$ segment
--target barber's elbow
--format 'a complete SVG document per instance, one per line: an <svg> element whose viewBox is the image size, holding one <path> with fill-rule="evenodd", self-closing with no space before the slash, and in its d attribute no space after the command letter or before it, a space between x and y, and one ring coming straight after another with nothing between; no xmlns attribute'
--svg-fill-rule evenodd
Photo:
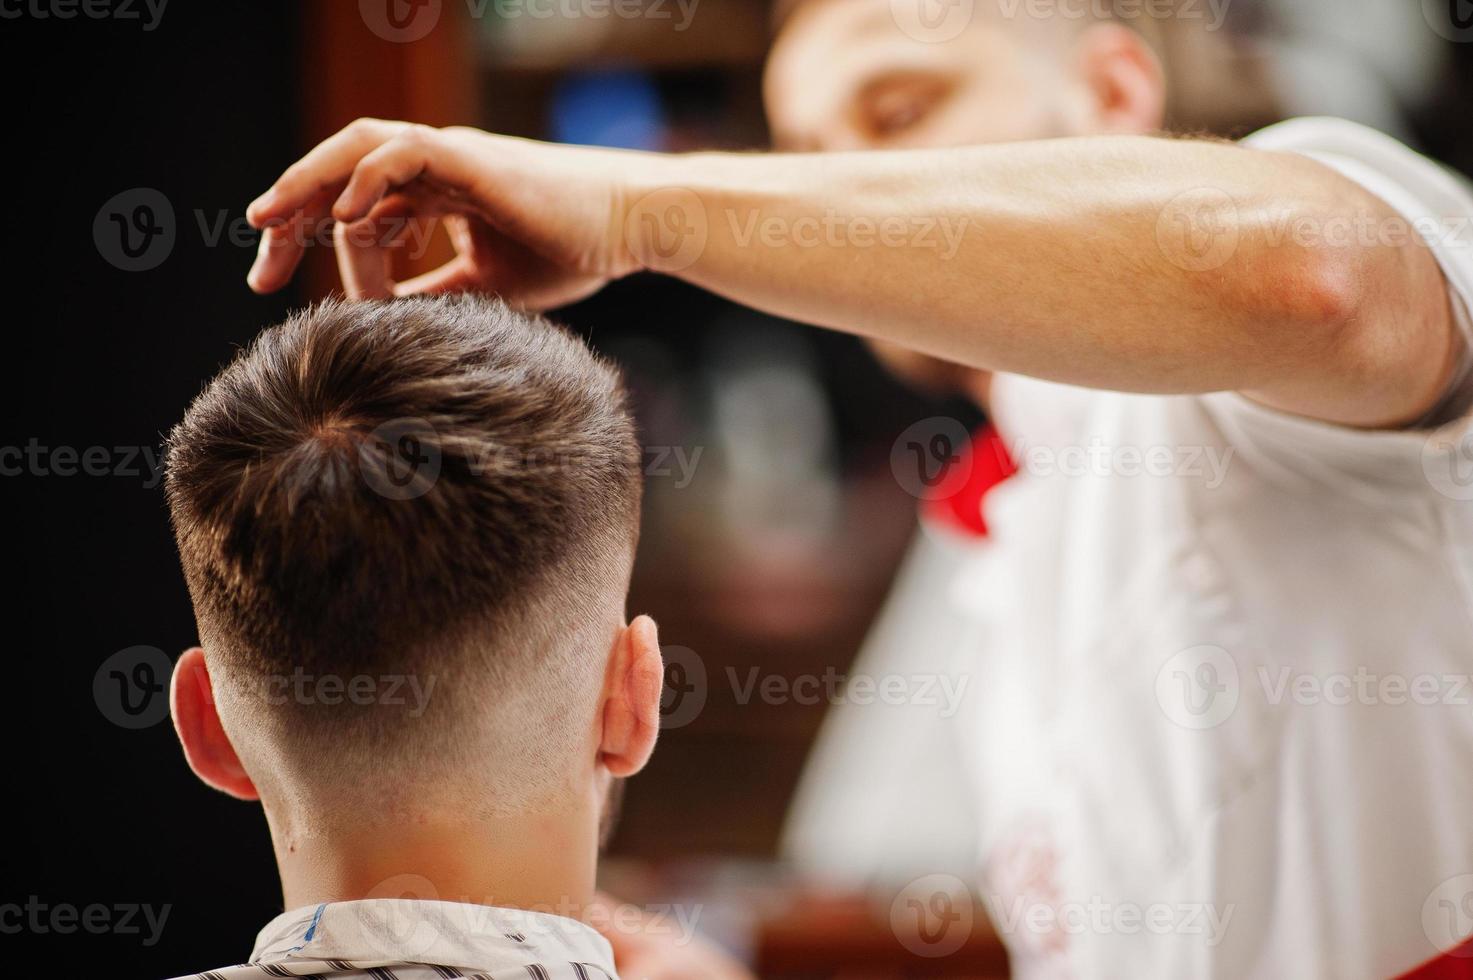
<svg viewBox="0 0 1473 980"><path fill-rule="evenodd" d="M1379 280L1392 273L1398 260L1391 250L1358 244L1318 243L1277 243L1259 247L1248 263L1249 278L1233 286L1250 319L1281 342L1308 353L1336 348L1367 319L1363 314Z"/></svg>

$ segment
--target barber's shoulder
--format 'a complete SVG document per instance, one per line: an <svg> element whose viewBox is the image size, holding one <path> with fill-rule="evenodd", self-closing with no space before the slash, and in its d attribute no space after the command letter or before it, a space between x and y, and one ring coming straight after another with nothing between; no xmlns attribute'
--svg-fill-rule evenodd
<svg viewBox="0 0 1473 980"><path fill-rule="evenodd" d="M1283 149L1292 150L1307 146L1333 153L1338 149L1357 151L1380 144L1405 150L1405 145L1393 137L1371 127L1344 118L1328 116L1306 116L1289 118L1256 131L1241 140L1244 145L1266 150Z"/></svg>
<svg viewBox="0 0 1473 980"><path fill-rule="evenodd" d="M1252 133L1240 141L1243 146L1265 151L1302 153L1310 156L1339 158L1371 167L1387 175L1399 175L1424 190L1461 195L1473 204L1473 184L1466 176L1427 156L1393 136L1366 125L1339 117L1315 116L1291 118Z"/></svg>

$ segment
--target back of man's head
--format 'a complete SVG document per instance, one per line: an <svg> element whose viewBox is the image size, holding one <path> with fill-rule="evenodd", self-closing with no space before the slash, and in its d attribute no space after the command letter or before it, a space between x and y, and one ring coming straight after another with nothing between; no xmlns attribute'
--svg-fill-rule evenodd
<svg viewBox="0 0 1473 980"><path fill-rule="evenodd" d="M519 810L556 798L568 762L588 741L611 642L619 630L638 525L640 486L637 443L618 374L564 329L493 301L459 297L315 306L266 331L209 384L168 439L167 497L223 724L258 790L296 808L447 792L476 809Z"/></svg>

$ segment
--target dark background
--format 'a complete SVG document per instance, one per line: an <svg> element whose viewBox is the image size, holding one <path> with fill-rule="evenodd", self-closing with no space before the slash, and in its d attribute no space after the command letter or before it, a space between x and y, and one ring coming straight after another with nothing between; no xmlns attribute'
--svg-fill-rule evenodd
<svg viewBox="0 0 1473 980"><path fill-rule="evenodd" d="M206 242L195 215L240 221L246 203L322 134L308 112L318 44L303 10L321 2L174 2L153 31L123 19L8 17L0 21L0 71L4 72L6 181L3 446L150 447L154 452L191 397L236 347L307 298L304 286L262 299L243 285L254 248ZM134 731L110 722L93 696L94 675L112 653L142 644L174 656L195 641L192 615L174 552L161 490L146 473L67 477L35 473L1 477L9 630L4 779L9 831L0 855L0 905L35 898L48 906L168 905L170 915L158 946L118 930L0 930L0 957L39 957L29 975L167 977L243 959L258 928L281 909L268 838L257 809L203 789L186 769L167 722ZM696 647L713 664L773 664L796 673L848 662L910 531L914 504L886 475L890 442L909 423L939 413L976 421L962 406L913 396L888 379L857 342L755 316L677 283L638 277L560 315L631 366L647 431L668 443L709 446L714 472L679 493L655 491L654 539L642 551L631 608L656 614L667 642ZM786 801L821 715L818 708L714 705L696 723L664 739L652 770L632 787L614 853L633 858L771 857ZM680 420L709 412L708 373L749 346L801 365L828 398L831 455L820 474L841 496L829 531L781 551L792 558L768 566L760 554L732 554L706 518L721 504L720 440ZM756 96L757 57L741 51L656 71L657 86L689 143L758 146L764 140ZM94 217L113 195L139 186L160 189L175 209L177 241L165 262L149 272L125 272L108 263L93 238ZM1473 160L1467 97L1473 62L1469 45L1454 45L1454 69L1436 99L1409 110L1414 131L1428 149L1468 170ZM487 70L508 129L541 136L556 68Z"/></svg>
<svg viewBox="0 0 1473 980"><path fill-rule="evenodd" d="M251 251L208 247L186 226L169 258L153 272L126 273L105 262L92 240L93 216L112 195L138 186L161 188L178 208L242 211L249 188L265 184L296 147L298 29L289 3L223 3L170 6L156 31L109 19L0 21L8 111L6 162L12 214L5 248L15 306L6 320L10 340L5 445L156 446L215 364L299 299L294 294L257 298L242 286ZM92 675L112 652L142 643L176 654L192 643L193 617L171 542L162 492L142 475L7 478L3 481L9 584L8 618L21 627L11 647L12 680L5 722L7 808L14 816L0 862L2 901L85 907L94 903L172 905L161 943L145 949L142 935L84 931L0 934L6 957L30 947L33 975L168 976L244 958L254 929L275 913L269 840L257 814L193 783L167 723L132 732L111 724L92 699Z"/></svg>
<svg viewBox="0 0 1473 980"><path fill-rule="evenodd" d="M243 284L255 247L208 243L198 221L241 220L245 206L306 146L302 107L311 61L298 3L217 1L169 6L155 31L119 19L0 19L7 101L8 293L4 446L107 447L118 468L141 446L155 451L190 399L237 347L306 298L300 286L259 298ZM93 677L109 655L140 644L176 655L197 639L161 492L146 471L100 476L29 473L1 479L11 632L9 706L4 715L6 809L15 816L0 856L0 904L38 899L47 906L169 906L162 942L145 948L146 931L37 928L0 932L0 956L38 955L60 975L170 976L244 960L257 930L282 909L268 837L258 809L207 790L188 772L167 720L137 731L114 725L93 700ZM768 856L820 709L774 709L749 719L715 703L695 726L664 740L646 791L632 787L616 852L636 854ZM632 607L656 613L666 638L739 663L783 657L796 669L850 656L888 577L887 559L903 545L914 503L892 484L880 494L889 529L858 550L870 572L818 588L831 612L796 631L782 624L748 636L706 627L708 618L739 619L760 599L738 585L699 595L668 553L641 557L642 580ZM636 379L645 409L682 375L699 374L711 343L700 328L733 316L728 303L673 282L641 277L559 315L608 350L631 338L657 338L659 352ZM839 471L883 461L894 433L932 409L888 380L858 343L739 313L726 327L794 347L826 385L838 386ZM112 195L138 187L158 188L175 208L176 242L164 263L147 272L124 272L106 261L93 240L93 220ZM697 98L725 99L725 73L686 72ZM658 790L668 784L685 788L680 814ZM810 648L803 636L837 623L841 628ZM705 797L699 791L720 771L723 789Z"/></svg>

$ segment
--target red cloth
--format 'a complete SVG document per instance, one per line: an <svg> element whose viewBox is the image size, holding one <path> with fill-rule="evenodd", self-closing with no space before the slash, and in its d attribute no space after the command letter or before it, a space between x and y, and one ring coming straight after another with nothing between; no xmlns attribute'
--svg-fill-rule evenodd
<svg viewBox="0 0 1473 980"><path fill-rule="evenodd" d="M992 426L984 425L975 433L971 442L955 465L968 467L966 482L957 492L947 497L928 500L923 503L923 514L929 520L975 536L986 536L987 529L982 510L983 499L992 488L1016 472L1016 466L1010 457L1004 442Z"/></svg>
<svg viewBox="0 0 1473 980"><path fill-rule="evenodd" d="M1399 976L1396 980L1473 980L1473 937L1460 945L1421 965Z"/></svg>

